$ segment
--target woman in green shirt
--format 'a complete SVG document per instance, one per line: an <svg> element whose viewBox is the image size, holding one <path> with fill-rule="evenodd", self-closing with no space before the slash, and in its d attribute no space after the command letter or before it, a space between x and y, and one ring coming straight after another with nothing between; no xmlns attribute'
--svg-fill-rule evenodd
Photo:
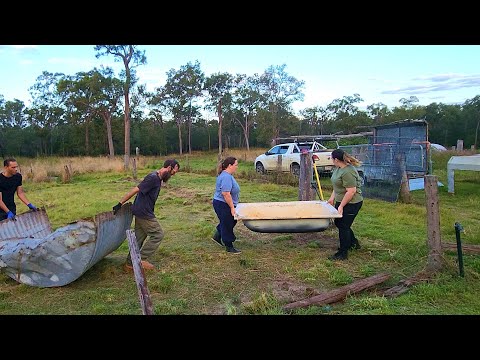
<svg viewBox="0 0 480 360"><path fill-rule="evenodd" d="M361 179L355 167L361 164L359 161L345 152L341 149L336 149L331 153L332 161L335 166L331 179L333 190L328 203L335 207L342 216L341 218L335 218L334 222L339 231L339 236L340 246L337 252L328 258L332 260L346 260L348 257L348 250L353 249L359 249L360 245L353 232L351 226L363 203L362 193L360 188L361 184Z"/></svg>

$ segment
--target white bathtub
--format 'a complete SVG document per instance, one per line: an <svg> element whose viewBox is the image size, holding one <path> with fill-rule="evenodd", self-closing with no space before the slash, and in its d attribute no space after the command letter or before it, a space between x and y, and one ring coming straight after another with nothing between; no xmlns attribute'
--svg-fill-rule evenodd
<svg viewBox="0 0 480 360"><path fill-rule="evenodd" d="M242 221L247 228L255 232L268 233L294 233L317 232L326 230L330 224L330 219L342 217L335 208L325 201L292 201L290 202L270 202L248 203L239 203L236 208L236 214L235 218Z"/></svg>

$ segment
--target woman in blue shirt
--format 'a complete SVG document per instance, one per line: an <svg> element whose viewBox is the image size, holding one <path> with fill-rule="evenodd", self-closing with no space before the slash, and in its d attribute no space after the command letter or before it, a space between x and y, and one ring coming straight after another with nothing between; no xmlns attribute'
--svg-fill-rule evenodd
<svg viewBox="0 0 480 360"><path fill-rule="evenodd" d="M228 157L220 164L216 181L216 186L213 198L213 207L219 220L215 233L212 239L221 246L225 246L227 252L234 254L242 253L232 245L236 238L233 230L237 222L234 218L235 214L235 208L239 202L240 187L233 176L238 167L238 160L234 157Z"/></svg>

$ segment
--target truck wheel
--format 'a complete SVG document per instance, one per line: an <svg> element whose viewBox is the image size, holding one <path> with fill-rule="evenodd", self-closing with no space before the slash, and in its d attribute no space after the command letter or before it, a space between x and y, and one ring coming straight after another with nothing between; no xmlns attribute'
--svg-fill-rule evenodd
<svg viewBox="0 0 480 360"><path fill-rule="evenodd" d="M265 172L265 170L263 164L260 162L259 161L256 165L256 172L262 174L266 173Z"/></svg>
<svg viewBox="0 0 480 360"><path fill-rule="evenodd" d="M291 173L296 176L299 176L300 174L300 165L295 163L291 165Z"/></svg>

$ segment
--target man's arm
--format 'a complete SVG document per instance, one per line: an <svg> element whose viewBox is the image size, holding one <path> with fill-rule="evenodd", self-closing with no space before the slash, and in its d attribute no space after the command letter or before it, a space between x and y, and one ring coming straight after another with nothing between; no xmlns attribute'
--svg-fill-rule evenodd
<svg viewBox="0 0 480 360"><path fill-rule="evenodd" d="M17 189L17 195L25 205L27 205L28 208L34 211L37 211L37 209L35 205L34 205L27 199L22 186L18 186Z"/></svg>
<svg viewBox="0 0 480 360"><path fill-rule="evenodd" d="M120 202L122 205L141 190L138 188L140 187L136 186L132 188L125 196L121 198Z"/></svg>
<svg viewBox="0 0 480 360"><path fill-rule="evenodd" d="M121 198L120 202L112 208L113 210L113 214L115 215L121 208L123 204L127 201L133 196L139 192L140 190L138 186L136 186L129 191L125 196Z"/></svg>
<svg viewBox="0 0 480 360"><path fill-rule="evenodd" d="M26 205L28 206L29 202L30 203L25 194L24 189L23 191L23 186L18 186L17 189L17 195L20 200Z"/></svg>

